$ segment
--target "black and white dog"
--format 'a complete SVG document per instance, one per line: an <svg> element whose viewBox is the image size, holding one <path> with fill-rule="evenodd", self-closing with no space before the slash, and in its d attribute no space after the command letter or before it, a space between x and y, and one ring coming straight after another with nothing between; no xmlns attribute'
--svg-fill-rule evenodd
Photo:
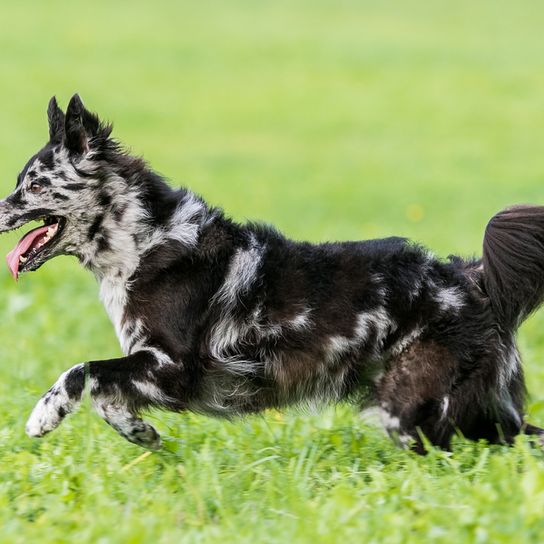
<svg viewBox="0 0 544 544"><path fill-rule="evenodd" d="M173 190L139 158L130 157L110 135L111 127L103 123L74 95L64 115L54 97L49 104L49 141L23 168L13 193L0 203L0 231L9 231L37 219L45 224L28 232L7 257L12 276L36 269L56 255L74 255L97 276L102 300L118 334L125 357L79 364L64 373L36 405L25 428L29 436L40 437L56 428L65 416L77 408L87 382L94 407L103 419L129 441L152 449L161 446L158 432L138 416L143 409L155 407L176 411L187 410L228 417L296 403L351 401L361 407L377 405L387 431L399 442L424 452L424 435L433 444L447 449L456 430L468 438L510 442L518 433L539 434L543 431L523 421L524 381L515 336L517 327L544 299L544 207L520 206L498 213L487 226L482 260L441 259L403 238L312 245L289 240L271 227L255 224L238 225L185 189Z"/></svg>

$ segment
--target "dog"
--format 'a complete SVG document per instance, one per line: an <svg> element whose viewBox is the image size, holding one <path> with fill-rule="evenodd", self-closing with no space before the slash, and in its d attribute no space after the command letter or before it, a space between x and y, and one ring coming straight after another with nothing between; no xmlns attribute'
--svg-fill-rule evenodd
<svg viewBox="0 0 544 544"><path fill-rule="evenodd" d="M174 190L140 158L131 157L111 135L112 127L87 110L78 95L73 95L64 114L53 97L48 104L49 142L25 164L13 192L0 203L0 232L8 231L39 219L44 224L28 232L7 257L10 272L16 279L20 273L33 271L57 255L73 255L98 278L101 299L116 330L124 357L80 363L64 372L33 409L25 429L30 437L43 437L79 406L86 386L98 414L128 441L153 450L161 446L159 433L139 416L148 407L177 411L188 410L214 416L231 417L294 404L350 402L361 409L372 405L380 412L384 428L398 444L424 454L428 443L447 450L455 432L469 439L511 443L520 432L542 438L543 430L524 421L525 384L515 335L519 326L544 300L544 207L516 205L493 216L485 231L482 259L438 258L419 245L400 237L364 241L314 244L291 241L272 227L256 223L238 224L185 188Z"/></svg>

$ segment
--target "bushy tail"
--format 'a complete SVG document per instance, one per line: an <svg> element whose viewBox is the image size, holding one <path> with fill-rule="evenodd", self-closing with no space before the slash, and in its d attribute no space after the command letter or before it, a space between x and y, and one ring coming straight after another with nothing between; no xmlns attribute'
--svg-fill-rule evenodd
<svg viewBox="0 0 544 544"><path fill-rule="evenodd" d="M515 328L530 314L540 306L544 299L544 206L518 205L499 212L490 220L486 228L483 245L483 257L484 283L494 311L501 325L508 328Z"/></svg>

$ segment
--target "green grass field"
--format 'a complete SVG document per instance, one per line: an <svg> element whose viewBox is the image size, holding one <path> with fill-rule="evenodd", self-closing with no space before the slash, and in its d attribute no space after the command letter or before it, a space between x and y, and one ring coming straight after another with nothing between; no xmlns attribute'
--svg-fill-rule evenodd
<svg viewBox="0 0 544 544"><path fill-rule="evenodd" d="M544 39L544 5L536 1L380 2L349 1L203 2L29 2L0 3L0 188L3 196L12 190L18 171L47 138L45 107L54 93L63 104L77 90L90 108L116 123L116 134L176 184L185 184L241 221L248 217L273 223L294 238L317 241L407 235L441 253L478 254L486 221L501 207L518 202L544 203ZM24 423L34 403L63 370L80 361L120 355L114 332L98 300L96 281L72 259L58 258L16 284L0 265L0 542L5 543L167 543L180 542L259 543L544 542L544 456L521 438L512 449L456 439L453 454L433 451L425 459L399 450L348 406L329 408L318 414L272 412L231 423L189 414L152 413L149 417L167 439L165 450L150 454L122 440L86 405L51 435L37 442L24 436ZM541 311L523 326L520 337L530 394L528 411L533 422L544 425L544 315ZM0 238L0 254L5 255L21 234L12 232Z"/></svg>

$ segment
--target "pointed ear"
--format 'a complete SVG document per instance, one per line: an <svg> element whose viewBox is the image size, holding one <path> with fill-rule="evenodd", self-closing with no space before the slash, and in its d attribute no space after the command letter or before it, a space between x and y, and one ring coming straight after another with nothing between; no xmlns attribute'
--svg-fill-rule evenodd
<svg viewBox="0 0 544 544"><path fill-rule="evenodd" d="M83 154L89 151L90 146L89 141L94 137L98 135L101 130L101 125L97 116L87 110L78 94L75 94L70 101L66 112L65 127L65 144L68 149L74 153Z"/></svg>
<svg viewBox="0 0 544 544"><path fill-rule="evenodd" d="M65 116L63 112L59 107L56 100L54 95L49 101L47 113L48 113L49 131L49 138L52 143L59 143L62 141L63 131L64 133Z"/></svg>
<svg viewBox="0 0 544 544"><path fill-rule="evenodd" d="M88 139L83 122L83 112L85 109L83 104L78 94L75 94L71 99L67 107L65 123L65 144L67 148L75 153L82 154L89 150Z"/></svg>

